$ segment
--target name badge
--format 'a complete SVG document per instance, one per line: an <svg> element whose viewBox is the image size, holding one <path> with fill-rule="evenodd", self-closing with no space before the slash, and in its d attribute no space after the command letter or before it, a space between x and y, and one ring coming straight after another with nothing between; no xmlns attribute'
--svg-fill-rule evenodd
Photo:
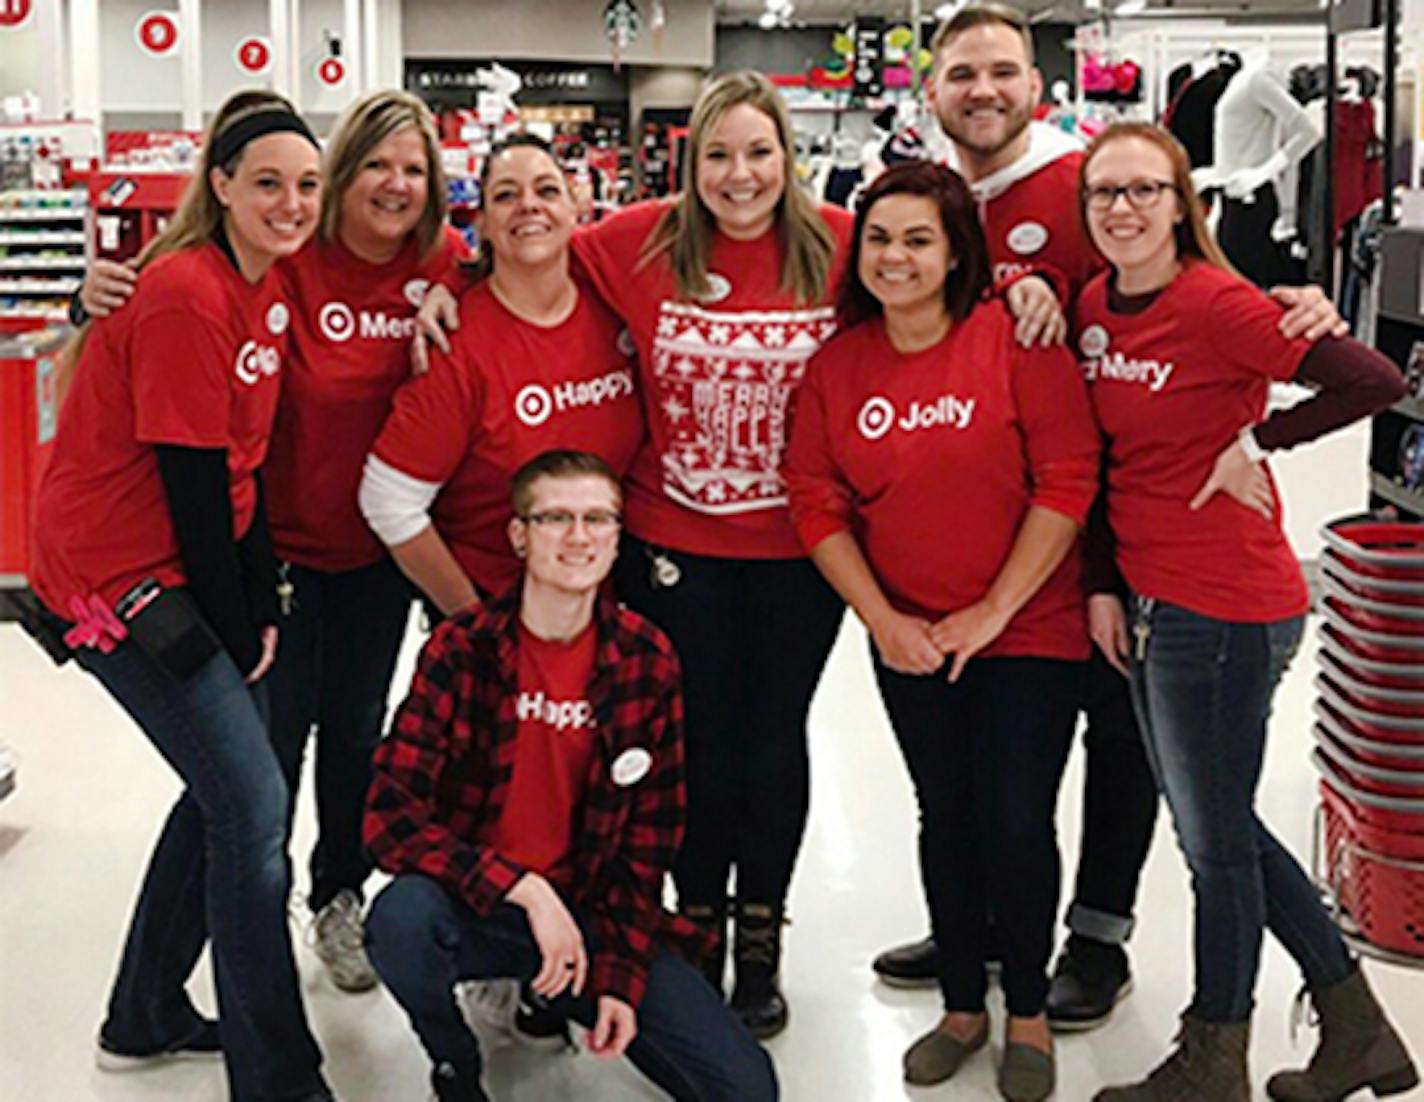
<svg viewBox="0 0 1424 1102"><path fill-rule="evenodd" d="M613 782L620 787L626 787L639 783L649 772L652 765L652 755L644 748L630 748L619 755L612 765L611 774Z"/></svg>

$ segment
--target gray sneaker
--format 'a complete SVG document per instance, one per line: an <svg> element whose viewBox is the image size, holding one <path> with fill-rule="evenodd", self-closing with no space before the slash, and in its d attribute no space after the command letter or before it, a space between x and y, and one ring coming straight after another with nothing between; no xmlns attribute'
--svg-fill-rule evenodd
<svg viewBox="0 0 1424 1102"><path fill-rule="evenodd" d="M14 789L16 785L17 762L14 754L6 745L0 744L0 801L8 796Z"/></svg>
<svg viewBox="0 0 1424 1102"><path fill-rule="evenodd" d="M361 903L354 892L344 889L315 915L310 928L311 947L326 966L334 984L343 991L354 993L364 992L376 986L378 980L365 951Z"/></svg>

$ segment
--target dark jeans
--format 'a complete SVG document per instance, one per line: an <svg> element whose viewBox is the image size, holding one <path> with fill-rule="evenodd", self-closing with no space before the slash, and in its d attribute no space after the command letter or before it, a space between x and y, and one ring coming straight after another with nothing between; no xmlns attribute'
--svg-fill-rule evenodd
<svg viewBox="0 0 1424 1102"><path fill-rule="evenodd" d="M1172 605L1138 599L1132 615L1149 634L1145 661L1134 661L1132 687L1150 762L1170 808L1180 845L1191 872L1195 906L1195 991L1191 1013L1206 1022L1239 1023L1250 1019L1263 930L1268 927L1300 967L1313 988L1340 982L1354 971L1350 955L1306 874L1257 816L1254 803L1262 765L1272 693L1299 646L1304 622L1300 617L1272 623L1235 623L1211 619Z"/></svg>
<svg viewBox="0 0 1424 1102"><path fill-rule="evenodd" d="M403 575L388 558L375 565L348 572L325 572L290 564L286 580L294 587L289 611L281 621L277 662L266 679L271 701L270 733L289 791L288 830L309 734L316 727L315 781L319 832L310 860L309 908L317 912L345 888L360 896L371 867L361 841L361 820L371 777L371 757L382 735L388 695L413 595Z"/></svg>
<svg viewBox="0 0 1424 1102"><path fill-rule="evenodd" d="M285 851L287 792L259 707L262 692L251 692L225 652L220 652L187 681L178 683L133 642L124 642L108 655L81 647L76 658L130 714L187 787L169 815L152 856L133 917L101 1036L113 1047L126 1052L149 1052L190 1035L198 1018L183 987L210 935L222 1038L232 1099L245 1102L306 1098L325 1089L319 1070L322 1057L307 1026L287 925L290 870Z"/></svg>
<svg viewBox="0 0 1424 1102"><path fill-rule="evenodd" d="M1056 798L1074 731L1084 675L1082 662L1027 657L975 658L955 685L946 681L947 665L930 677L905 675L886 669L871 644L878 685L914 782L920 811L920 865L935 939L941 950L941 983L947 1011L977 1013L984 1009L990 911L1003 964L1003 986L1010 1015L1032 1018L1043 1010L1060 884L1060 866L1055 823Z"/></svg>
<svg viewBox="0 0 1424 1102"><path fill-rule="evenodd" d="M483 919L424 875L403 875L394 880L372 903L366 925L369 956L379 976L406 1012L433 1063L448 1062L466 1075L479 1076L482 1063L476 1038L465 1025L452 993L460 980L512 978L528 983L539 970L541 957L523 911L506 903ZM626 1055L643 1074L680 1102L772 1102L778 1093L772 1061L695 969L672 955L662 954L651 965L645 996L637 1010L637 1034ZM587 992L578 999L566 993L549 1004L552 1011L590 1028L598 1015L595 1001Z"/></svg>
<svg viewBox="0 0 1424 1102"><path fill-rule="evenodd" d="M664 552L681 571L675 586L654 586L646 543L625 536L615 577L622 600L666 631L681 659L685 702L688 806L686 836L673 873L681 904L718 905L726 896L729 871L735 864L737 897L744 902L783 904L809 813L809 783L806 722L813 693L839 628L844 605L809 560L740 560Z"/></svg>
<svg viewBox="0 0 1424 1102"><path fill-rule="evenodd" d="M1158 809L1158 794L1134 713L1129 682L1095 649L1086 672L1082 710L1088 719L1084 739L1086 753L1082 833L1073 900L1066 921L1071 932L1105 943L1124 944L1133 930L1133 915L1140 878L1150 847Z"/></svg>

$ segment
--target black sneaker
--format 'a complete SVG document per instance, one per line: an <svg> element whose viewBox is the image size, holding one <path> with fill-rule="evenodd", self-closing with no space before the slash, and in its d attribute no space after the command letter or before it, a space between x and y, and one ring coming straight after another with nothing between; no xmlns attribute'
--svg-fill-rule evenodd
<svg viewBox="0 0 1424 1102"><path fill-rule="evenodd" d="M545 1051L560 1051L574 1046L567 1018L551 1009L527 987L522 990L512 1023L514 1039L522 1046Z"/></svg>
<svg viewBox="0 0 1424 1102"><path fill-rule="evenodd" d="M443 1062L435 1066L431 1073L431 1081L435 1102L490 1102L489 1097L483 1089L478 1074L462 1072L449 1062Z"/></svg>
<svg viewBox="0 0 1424 1102"><path fill-rule="evenodd" d="M1132 988L1132 979L1126 952L1120 947L1073 936L1059 957L1051 980L1045 1007L1050 1026L1056 1032L1083 1032L1095 1029L1108 1020L1117 1004L1129 994Z"/></svg>
<svg viewBox="0 0 1424 1102"><path fill-rule="evenodd" d="M189 1060L220 1059L223 1053L217 1021L205 1018L188 1037L158 1049L143 1051L132 1051L117 1046L100 1035L98 1039L95 1062L99 1069L112 1072L140 1070L172 1061Z"/></svg>
<svg viewBox="0 0 1424 1102"><path fill-rule="evenodd" d="M920 941L894 947L880 953L872 963L873 970L881 980L891 986L902 988L917 989L937 986L940 967L940 954L933 937L928 937Z"/></svg>

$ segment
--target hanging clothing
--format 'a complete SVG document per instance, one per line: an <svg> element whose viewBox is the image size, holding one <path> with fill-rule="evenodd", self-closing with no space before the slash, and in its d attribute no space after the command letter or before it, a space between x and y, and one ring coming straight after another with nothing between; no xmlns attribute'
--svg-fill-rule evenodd
<svg viewBox="0 0 1424 1102"><path fill-rule="evenodd" d="M1193 168L1215 164L1215 111L1219 101L1239 69L1239 65L1225 60L1199 77L1189 79L1182 83L1162 121L1186 148Z"/></svg>
<svg viewBox="0 0 1424 1102"><path fill-rule="evenodd" d="M1268 183L1261 185L1250 199L1240 200L1223 197L1221 218L1217 231L1218 242L1232 264L1243 276L1261 288L1303 282L1302 266L1291 258L1288 244L1274 240L1270 234L1280 212L1274 186Z"/></svg>
<svg viewBox="0 0 1424 1102"><path fill-rule="evenodd" d="M1333 224L1337 238L1343 225L1359 216L1370 202L1381 197L1383 145L1376 131L1374 106L1370 100L1354 101L1340 100L1336 103L1334 119L1334 201Z"/></svg>

